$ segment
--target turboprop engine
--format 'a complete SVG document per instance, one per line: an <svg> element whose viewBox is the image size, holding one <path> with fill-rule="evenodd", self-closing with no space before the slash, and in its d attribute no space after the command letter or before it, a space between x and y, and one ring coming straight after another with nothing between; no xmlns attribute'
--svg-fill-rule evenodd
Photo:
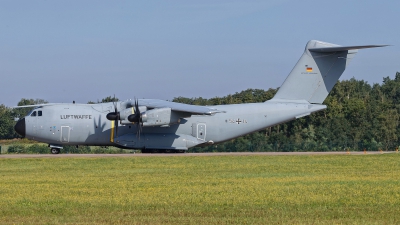
<svg viewBox="0 0 400 225"><path fill-rule="evenodd" d="M170 124L177 123L180 121L180 116L175 113L170 109L172 108L159 108L157 109L153 109L145 111L141 113L140 112L140 117L139 121L135 113L129 116L128 117L128 121L133 122L140 122L143 127L152 126L165 126Z"/></svg>
<svg viewBox="0 0 400 225"><path fill-rule="evenodd" d="M129 125L135 122L139 127L160 126L168 126L171 124L179 123L181 117L190 116L183 113L176 112L171 110L171 108L157 108L148 110L147 106L139 106L137 100L136 100L133 107L126 108L118 112L115 102L114 105L114 112L110 112L106 116L108 120L115 121L116 127L118 126L118 123L124 125Z"/></svg>
<svg viewBox="0 0 400 225"><path fill-rule="evenodd" d="M133 116L137 115L133 107L119 111L119 119L121 124L132 124L132 122L140 122L138 121L130 121L129 122L128 117L132 115ZM145 106L141 106L137 108L139 108L139 112L143 112L147 110L147 107Z"/></svg>

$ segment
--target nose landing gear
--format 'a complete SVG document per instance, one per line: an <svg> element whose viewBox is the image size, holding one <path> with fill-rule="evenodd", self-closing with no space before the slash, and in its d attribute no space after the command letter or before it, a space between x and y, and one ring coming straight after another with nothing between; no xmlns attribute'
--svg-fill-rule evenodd
<svg viewBox="0 0 400 225"><path fill-rule="evenodd" d="M51 154L59 154L61 149L64 148L60 145L50 144L47 146L51 148L50 149Z"/></svg>

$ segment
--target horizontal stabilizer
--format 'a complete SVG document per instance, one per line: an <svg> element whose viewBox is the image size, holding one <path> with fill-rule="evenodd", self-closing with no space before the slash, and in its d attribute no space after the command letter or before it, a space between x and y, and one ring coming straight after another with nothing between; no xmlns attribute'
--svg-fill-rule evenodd
<svg viewBox="0 0 400 225"><path fill-rule="evenodd" d="M383 47L390 46L388 45L364 45L362 46L346 46L330 47L314 48L310 48L307 50L314 52L332 52L345 51L350 50L363 49L368 48Z"/></svg>

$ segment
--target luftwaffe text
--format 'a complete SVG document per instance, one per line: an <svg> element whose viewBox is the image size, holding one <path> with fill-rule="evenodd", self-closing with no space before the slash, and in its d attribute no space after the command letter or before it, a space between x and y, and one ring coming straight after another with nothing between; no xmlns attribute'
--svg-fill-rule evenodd
<svg viewBox="0 0 400 225"><path fill-rule="evenodd" d="M60 115L60 118L63 119L92 119L92 115Z"/></svg>

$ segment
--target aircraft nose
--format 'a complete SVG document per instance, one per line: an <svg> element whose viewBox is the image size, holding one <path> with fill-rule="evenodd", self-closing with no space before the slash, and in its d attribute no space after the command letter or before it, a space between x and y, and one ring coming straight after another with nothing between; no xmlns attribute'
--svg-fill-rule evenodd
<svg viewBox="0 0 400 225"><path fill-rule="evenodd" d="M26 129L25 118L21 119L16 123L16 125L14 127L15 131L20 135L24 137L25 137L26 131Z"/></svg>

